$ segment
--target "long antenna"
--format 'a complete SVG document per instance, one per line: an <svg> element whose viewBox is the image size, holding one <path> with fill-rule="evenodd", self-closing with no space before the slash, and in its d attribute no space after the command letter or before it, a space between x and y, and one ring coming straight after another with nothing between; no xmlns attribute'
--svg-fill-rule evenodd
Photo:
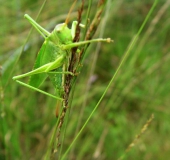
<svg viewBox="0 0 170 160"><path fill-rule="evenodd" d="M77 1L78 0L74 0L74 2L71 7L66 18L65 23L66 24L68 24L70 15Z"/></svg>

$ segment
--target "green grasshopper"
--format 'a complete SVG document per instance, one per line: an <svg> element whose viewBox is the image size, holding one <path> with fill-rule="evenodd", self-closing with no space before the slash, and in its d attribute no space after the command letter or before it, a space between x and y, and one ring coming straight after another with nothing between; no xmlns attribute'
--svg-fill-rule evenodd
<svg viewBox="0 0 170 160"><path fill-rule="evenodd" d="M35 62L33 70L24 74L18 75L19 76L14 76L13 79L14 80L22 85L47 95L61 101L63 101L63 100L65 77L66 74L75 75L73 73L68 71L68 67L70 63L71 51L72 48L94 42L109 42L113 41L109 38L105 39L100 38L91 40L77 42L73 42L74 36L75 38L76 27L78 23L77 21L73 21L71 29L67 28L67 22L56 25L55 29L50 33L33 20L29 15L25 14L25 16L24 16L35 28L44 38L45 40L39 52ZM55 88L56 92L56 96L55 96L37 88L44 82L44 81L47 77L48 75ZM30 79L28 84L22 82L18 80L18 79L29 76L30 76ZM82 23L79 27L83 27Z"/></svg>

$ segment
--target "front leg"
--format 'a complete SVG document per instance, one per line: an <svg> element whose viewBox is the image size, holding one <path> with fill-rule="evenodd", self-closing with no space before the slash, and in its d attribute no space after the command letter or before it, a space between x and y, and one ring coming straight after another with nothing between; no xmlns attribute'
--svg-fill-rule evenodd
<svg viewBox="0 0 170 160"><path fill-rule="evenodd" d="M72 43L64 45L61 45L61 48L64 50L70 49L76 47L87 44L97 42L105 42L110 43L114 41L110 38L102 39L104 38L97 38L99 39L95 39L83 41Z"/></svg>
<svg viewBox="0 0 170 160"><path fill-rule="evenodd" d="M73 21L72 24L71 31L72 41L74 39L76 31L76 29L78 22L77 21ZM85 27L85 25L81 24L78 25L83 28Z"/></svg>

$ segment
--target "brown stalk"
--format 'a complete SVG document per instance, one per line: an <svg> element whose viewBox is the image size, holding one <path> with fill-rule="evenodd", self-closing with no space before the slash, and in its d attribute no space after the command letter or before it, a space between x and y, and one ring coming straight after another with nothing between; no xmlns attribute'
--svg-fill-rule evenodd
<svg viewBox="0 0 170 160"><path fill-rule="evenodd" d="M69 74L67 75L66 76L64 88L64 93L65 91L64 95L63 100L64 98L63 106L64 106L61 112L59 119L58 131L57 136L57 147L61 146L60 145L59 141L61 130L64 120L68 107L68 106L69 95L71 90L71 85L72 75ZM77 17L78 24L76 30L76 34L74 39L73 42L78 42L80 38L80 29L79 25L81 22L81 18L84 6L84 0L82 0L82 3L80 9L78 11L78 19ZM72 52L71 57L70 64L68 70L69 71L73 73L74 73L73 69L76 62L77 57L76 56L77 47L75 48L74 48L70 51Z"/></svg>
<svg viewBox="0 0 170 160"><path fill-rule="evenodd" d="M65 90L64 97L63 108L60 115L59 120L57 135L57 147L61 146L60 145L59 141L61 130L68 107L69 100L69 96L71 89L75 83L77 76L73 76L69 74L67 74L65 79L64 92ZM79 55L77 52L78 47L73 48L71 51L71 57L70 64L68 70L76 75L78 74L80 70L82 65L81 65L85 52L89 45L89 43L82 48L80 50ZM107 0L100 0L98 3L98 5L96 13L93 20L88 29L85 38L85 40L91 40L96 31L101 19L101 15L106 4ZM79 24L81 23L81 19L85 0L82 0L82 3L80 8L78 11L78 19L77 17L78 24L76 30L76 34L74 39L73 42L78 42L80 38L80 29Z"/></svg>

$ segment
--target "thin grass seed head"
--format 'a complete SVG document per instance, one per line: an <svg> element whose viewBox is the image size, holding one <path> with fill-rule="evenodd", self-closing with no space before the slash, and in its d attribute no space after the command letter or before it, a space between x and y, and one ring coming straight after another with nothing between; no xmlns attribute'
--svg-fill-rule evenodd
<svg viewBox="0 0 170 160"><path fill-rule="evenodd" d="M74 0L74 1L67 15L65 22L65 24L68 24L70 16L71 13L77 1L78 0Z"/></svg>

